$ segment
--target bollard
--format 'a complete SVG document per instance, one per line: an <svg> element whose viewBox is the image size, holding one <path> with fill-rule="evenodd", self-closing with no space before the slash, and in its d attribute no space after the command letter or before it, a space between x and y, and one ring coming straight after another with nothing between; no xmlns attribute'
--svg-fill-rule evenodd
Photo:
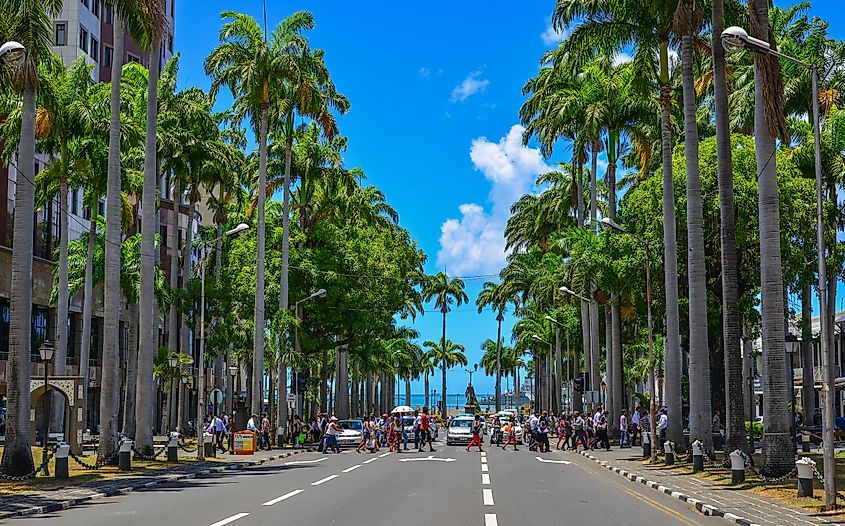
<svg viewBox="0 0 845 526"><path fill-rule="evenodd" d="M127 471L131 470L131 461L133 441L129 439L124 437L120 442L119 459L119 469L122 471Z"/></svg>
<svg viewBox="0 0 845 526"><path fill-rule="evenodd" d="M170 437L167 446L167 458L168 462L178 462L178 433L170 433Z"/></svg>
<svg viewBox="0 0 845 526"><path fill-rule="evenodd" d="M674 465L674 445L671 441L667 441L664 443L665 461L665 465Z"/></svg>
<svg viewBox="0 0 845 526"><path fill-rule="evenodd" d="M809 433L803 430L801 434L802 448L802 452L807 453L811 452L811 438Z"/></svg>
<svg viewBox="0 0 845 526"><path fill-rule="evenodd" d="M745 481L745 466L741 451L737 449L730 454L731 468L732 480L732 484L737 484Z"/></svg>
<svg viewBox="0 0 845 526"><path fill-rule="evenodd" d="M643 458L649 458L651 455L651 437L649 432L644 432L642 436Z"/></svg>
<svg viewBox="0 0 845 526"><path fill-rule="evenodd" d="M69 477L69 473L68 458L70 450L70 445L61 442L56 451L55 458L55 480L67 480Z"/></svg>
<svg viewBox="0 0 845 526"><path fill-rule="evenodd" d="M214 442L214 435L209 433L203 433L203 444L204 456L207 458L216 457L216 450Z"/></svg>
<svg viewBox="0 0 845 526"><path fill-rule="evenodd" d="M283 449L284 447L284 427L280 425L277 429L277 445L279 449Z"/></svg>
<svg viewBox="0 0 845 526"><path fill-rule="evenodd" d="M816 464L813 460L803 457L795 462L798 474L798 497L808 497L812 498L814 496L813 487L814 468Z"/></svg>
<svg viewBox="0 0 845 526"><path fill-rule="evenodd" d="M693 455L693 472L698 472L703 471L704 467L704 449L703 445L700 440L696 440L692 443Z"/></svg>

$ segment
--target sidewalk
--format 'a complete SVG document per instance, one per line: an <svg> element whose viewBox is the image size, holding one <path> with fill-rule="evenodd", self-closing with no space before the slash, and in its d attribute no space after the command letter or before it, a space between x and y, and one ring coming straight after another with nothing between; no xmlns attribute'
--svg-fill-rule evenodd
<svg viewBox="0 0 845 526"><path fill-rule="evenodd" d="M157 470L148 470L136 475L129 473L124 477L75 484L53 489L29 492L0 498L0 520L16 516L47 513L77 505L95 499L113 496L172 482L189 479L213 473L220 473L230 470L259 465L307 451L303 449L259 451L252 455L228 455L222 460L186 463L174 468Z"/></svg>
<svg viewBox="0 0 845 526"><path fill-rule="evenodd" d="M770 526L797 525L803 526L814 525L841 524L841 518L819 516L809 511L790 508L772 500L764 498L746 491L737 489L695 476L679 473L660 466L652 466L641 462L641 447L627 449L615 449L608 452L599 450L582 454L602 465L606 468L634 482L638 482L691 504L702 514L723 517L737 524Z"/></svg>

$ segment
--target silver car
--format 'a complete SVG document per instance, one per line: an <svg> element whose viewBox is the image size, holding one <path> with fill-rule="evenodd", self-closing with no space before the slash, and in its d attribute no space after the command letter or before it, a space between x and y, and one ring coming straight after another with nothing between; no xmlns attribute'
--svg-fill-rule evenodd
<svg viewBox="0 0 845 526"><path fill-rule="evenodd" d="M363 422L360 420L340 420L337 424L338 429L337 442L340 447L357 447L363 441Z"/></svg>
<svg viewBox="0 0 845 526"><path fill-rule="evenodd" d="M457 417L452 419L447 430L446 441L447 445L468 444L472 439L472 434L471 430L474 419L467 417Z"/></svg>

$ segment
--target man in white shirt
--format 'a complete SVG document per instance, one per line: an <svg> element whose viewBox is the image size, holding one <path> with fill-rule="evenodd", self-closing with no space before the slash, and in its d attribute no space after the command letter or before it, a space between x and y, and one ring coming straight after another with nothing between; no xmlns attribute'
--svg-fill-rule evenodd
<svg viewBox="0 0 845 526"><path fill-rule="evenodd" d="M662 408L659 412L657 425L656 430L658 434L658 448L661 454L664 452L664 443L666 439L666 432L668 425L668 417L666 413L666 409Z"/></svg>
<svg viewBox="0 0 845 526"><path fill-rule="evenodd" d="M603 415L603 409L602 405L598 405L597 410L593 416L593 422L594 426L598 424L600 422L601 418Z"/></svg>
<svg viewBox="0 0 845 526"><path fill-rule="evenodd" d="M258 433L258 430L256 422L257 418L258 418L256 414L253 414L250 418L247 423L247 430L252 431Z"/></svg>
<svg viewBox="0 0 845 526"><path fill-rule="evenodd" d="M630 425L630 433L631 445L635 447L640 428L640 423L641 419L640 414L640 408L637 404L631 416Z"/></svg>

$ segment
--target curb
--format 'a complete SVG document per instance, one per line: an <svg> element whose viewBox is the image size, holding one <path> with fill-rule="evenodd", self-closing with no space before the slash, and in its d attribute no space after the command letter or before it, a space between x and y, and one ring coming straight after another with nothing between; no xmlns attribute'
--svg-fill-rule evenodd
<svg viewBox="0 0 845 526"><path fill-rule="evenodd" d="M311 448L282 453L257 460L251 460L235 461L231 464L224 466L212 467L195 472L175 475L163 475L161 479L147 482L132 484L122 488L92 494L82 497L62 501L42 506L38 506L7 512L0 512L0 520L16 517L49 513L66 509L96 499L122 495L138 490L148 489L159 485L192 479L214 473L220 473L231 470L262 465L269 462L289 457L301 453L311 451Z"/></svg>
<svg viewBox="0 0 845 526"><path fill-rule="evenodd" d="M653 489L692 505L697 511L703 515L708 516L720 517L732 522L741 526L760 526L746 518L733 514L677 491L629 472L611 465L606 461L601 460L584 451L580 451L579 454L595 462L606 469L618 474L631 481L640 483Z"/></svg>

